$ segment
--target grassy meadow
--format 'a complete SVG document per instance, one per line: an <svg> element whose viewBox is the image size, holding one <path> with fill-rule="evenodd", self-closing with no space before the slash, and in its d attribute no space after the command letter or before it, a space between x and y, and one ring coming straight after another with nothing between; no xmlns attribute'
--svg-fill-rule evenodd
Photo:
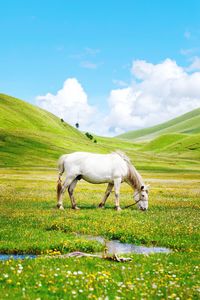
<svg viewBox="0 0 200 300"><path fill-rule="evenodd" d="M105 185L93 185L83 182L79 182L75 194L81 211L75 211L70 208L70 201L66 194L65 199L65 211L60 211L55 208L56 204L55 195L56 171L51 169L41 170L19 170L18 169L1 169L2 175L0 183L1 191L1 232L0 253L24 253L40 254L41 256L35 259L1 261L1 299L7 299L105 299L158 299L199 299L199 231L200 217L199 212L200 174L194 173L181 174L177 173L159 173L143 171L142 173L147 182L151 184L150 203L149 211L143 213L138 211L136 207L125 209L119 213L114 210L114 195L111 195L107 202L106 209L98 209L97 206L104 192ZM106 261L96 258L72 258L64 259L53 257L57 254L62 254L77 250L85 252L103 252L103 246L95 241L88 241L83 237L77 236L77 233L97 235L101 235L107 239L118 239L123 242L168 247L174 251L169 254L154 254L150 255L132 254L132 261L126 264ZM122 208L126 205L132 203L132 190L124 183L121 190L121 204Z"/></svg>
<svg viewBox="0 0 200 300"><path fill-rule="evenodd" d="M195 148L195 155L189 155L194 151L186 147L184 153L162 150L166 148L166 139L157 140L152 144L140 143L112 138L97 137L97 145L87 139L84 135L52 115L44 111L25 104L3 94L0 98L0 121L2 125L0 132L0 253L13 254L37 254L38 258L32 259L0 261L1 270L0 279L0 299L112 299L199 299L200 291L200 277L199 266L200 240L199 236L200 228L200 172L199 149ZM65 211L56 210L56 186L57 178L56 161L61 154L79 150L107 153L116 149L125 151L151 188L149 198L149 211L141 212L134 206L119 212L114 211L114 194L109 197L105 210L97 208L105 190L105 185L93 185L80 180L75 191L75 195L80 211L75 211L70 208L70 201L66 192L64 201ZM73 258L60 258L55 255L78 251L92 253L104 251L104 246L97 242L83 238L87 234L139 245L169 247L173 252L166 254L153 254L149 255L131 254L132 261L125 263L119 263L91 257ZM122 208L133 202L131 189L128 185L122 184L120 204ZM30 108L34 117L27 121ZM169 143L176 141L176 137L170 135ZM18 123L17 129L11 115Z"/></svg>

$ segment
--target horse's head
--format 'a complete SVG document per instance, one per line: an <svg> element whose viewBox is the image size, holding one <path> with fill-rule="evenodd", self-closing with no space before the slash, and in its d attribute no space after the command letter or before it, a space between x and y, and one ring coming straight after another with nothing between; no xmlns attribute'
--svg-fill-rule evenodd
<svg viewBox="0 0 200 300"><path fill-rule="evenodd" d="M143 211L146 211L148 208L148 186L141 186L141 189L140 190L136 190L134 194L134 198L136 203L137 203L138 208Z"/></svg>

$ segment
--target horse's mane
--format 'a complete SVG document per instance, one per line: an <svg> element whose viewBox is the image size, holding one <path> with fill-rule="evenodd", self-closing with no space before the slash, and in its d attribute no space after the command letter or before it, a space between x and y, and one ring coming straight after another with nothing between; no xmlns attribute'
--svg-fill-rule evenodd
<svg viewBox="0 0 200 300"><path fill-rule="evenodd" d="M124 160L129 164L131 164L131 162L129 158L125 153L120 150L117 150L114 152L113 153L117 154Z"/></svg>
<svg viewBox="0 0 200 300"><path fill-rule="evenodd" d="M128 167L128 173L127 178L130 182L132 186L136 189L141 189L141 185L142 186L144 185L143 180L141 176L136 169L132 164L129 157L123 152L119 150L113 152L117 154L127 163Z"/></svg>

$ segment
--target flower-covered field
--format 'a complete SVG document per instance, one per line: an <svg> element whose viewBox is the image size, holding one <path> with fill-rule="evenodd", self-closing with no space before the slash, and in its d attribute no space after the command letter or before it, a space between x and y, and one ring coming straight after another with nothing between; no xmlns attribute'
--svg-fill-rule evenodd
<svg viewBox="0 0 200 300"><path fill-rule="evenodd" d="M67 259L51 258L26 259L22 261L10 260L2 263L1 284L1 299L7 299L84 299L198 299L199 290L198 283L198 274L199 270L197 257L193 254L184 254L178 253L165 256L161 255L153 255L149 256L135 255L132 262L124 264L105 261L93 258L71 258Z"/></svg>
<svg viewBox="0 0 200 300"><path fill-rule="evenodd" d="M200 291L199 253L200 241L199 237L200 217L200 176L199 172L175 173L164 173L142 172L145 181L151 185L149 204L149 210L145 212L138 211L135 206L125 209L120 212L114 210L114 198L112 194L107 202L106 209L97 208L105 189L105 185L92 185L81 181L78 185L75 194L80 211L71 211L69 199L66 193L64 204L66 209L62 211L56 210L55 189L57 177L56 171L51 169L41 170L32 170L2 169L0 183L1 216L0 221L0 253L30 253L40 255L35 259L13 260L1 261L0 288L0 299L122 299L199 299ZM88 241L76 233L98 235L111 239L118 239L123 242L167 247L173 250L171 254L131 255L133 261L125 263L119 263L91 257L73 258L58 258L55 254L62 254L77 250L85 252L104 252L103 246L95 241ZM121 190L121 207L133 203L132 190L124 183Z"/></svg>

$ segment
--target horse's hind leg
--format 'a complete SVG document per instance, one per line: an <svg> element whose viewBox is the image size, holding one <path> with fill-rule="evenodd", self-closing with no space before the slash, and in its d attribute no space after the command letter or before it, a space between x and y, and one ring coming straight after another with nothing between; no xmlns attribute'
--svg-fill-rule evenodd
<svg viewBox="0 0 200 300"><path fill-rule="evenodd" d="M71 177L67 178L66 179L64 183L61 188L61 189L58 193L57 204L57 208L60 209L64 209L63 204L63 194L65 193L66 189L67 188L69 187L72 182L73 182L74 178L69 178Z"/></svg>
<svg viewBox="0 0 200 300"><path fill-rule="evenodd" d="M79 209L76 204L75 199L73 193L75 188L78 181L76 178L69 186L68 189L69 196L71 201L72 207L74 209Z"/></svg>
<svg viewBox="0 0 200 300"><path fill-rule="evenodd" d="M106 191L102 200L100 204L99 203L99 207L104 207L106 201L111 192L114 185L113 183L109 183L107 187Z"/></svg>

